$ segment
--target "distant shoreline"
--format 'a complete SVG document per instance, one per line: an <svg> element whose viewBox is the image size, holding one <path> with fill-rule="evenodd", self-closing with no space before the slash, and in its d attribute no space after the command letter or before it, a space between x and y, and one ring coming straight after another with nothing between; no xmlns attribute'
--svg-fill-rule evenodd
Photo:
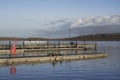
<svg viewBox="0 0 120 80"><path fill-rule="evenodd" d="M51 39L47 38L40 38L38 37L34 38L36 37L26 38L12 37L0 37L0 40L16 40L18 41L25 40L23 41L28 40L26 41L31 40L41 40L45 41L43 40L48 41L59 41L57 40L64 41L68 41L72 40L79 41L77 40L82 41L120 41L120 33L111 33L107 34L105 33L103 34L95 34L83 35L75 37L67 38L60 38L54 39L56 38Z"/></svg>

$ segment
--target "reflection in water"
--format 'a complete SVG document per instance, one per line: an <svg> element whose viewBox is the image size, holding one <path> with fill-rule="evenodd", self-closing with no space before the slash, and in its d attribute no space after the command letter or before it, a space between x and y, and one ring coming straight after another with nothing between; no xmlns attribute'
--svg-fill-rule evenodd
<svg viewBox="0 0 120 80"><path fill-rule="evenodd" d="M16 71L16 68L14 64L12 64L12 66L10 68L10 73L11 75L15 75Z"/></svg>
<svg viewBox="0 0 120 80"><path fill-rule="evenodd" d="M54 61L53 60L52 65L54 68L56 64L57 66L58 63L62 64L64 62L62 61Z"/></svg>
<svg viewBox="0 0 120 80"><path fill-rule="evenodd" d="M59 62L54 61L53 63L52 61L52 66L55 67L55 65Z"/></svg>

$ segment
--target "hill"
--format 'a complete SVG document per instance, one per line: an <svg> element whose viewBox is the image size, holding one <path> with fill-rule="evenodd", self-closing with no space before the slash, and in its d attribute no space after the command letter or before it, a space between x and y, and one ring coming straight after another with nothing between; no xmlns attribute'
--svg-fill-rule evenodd
<svg viewBox="0 0 120 80"><path fill-rule="evenodd" d="M47 41L52 40L60 40L64 41L69 40L79 40L84 41L82 40L89 41L120 41L120 33L113 33L105 34L107 33L103 34L96 34L84 35L75 37L67 38L51 39L45 38L35 38L33 37L29 38L25 38L11 37L0 37L0 40L19 40L17 41L26 40L49 40Z"/></svg>
<svg viewBox="0 0 120 80"><path fill-rule="evenodd" d="M94 34L88 35L78 36L71 39L73 40L81 40L94 41L120 41L120 33L113 33L109 34Z"/></svg>

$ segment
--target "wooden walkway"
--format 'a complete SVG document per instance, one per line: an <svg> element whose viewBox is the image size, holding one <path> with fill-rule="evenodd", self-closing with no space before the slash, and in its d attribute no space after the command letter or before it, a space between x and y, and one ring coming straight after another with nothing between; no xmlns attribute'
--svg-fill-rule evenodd
<svg viewBox="0 0 120 80"><path fill-rule="evenodd" d="M4 64L8 65L9 64L16 64L25 63L38 62L40 63L43 62L41 63L46 62L59 61L72 60L79 60L90 59L103 58L107 57L107 54L82 54L80 55L73 55L59 56L54 56L40 57L30 57L26 58L28 57L20 58L8 58L0 59L0 65Z"/></svg>

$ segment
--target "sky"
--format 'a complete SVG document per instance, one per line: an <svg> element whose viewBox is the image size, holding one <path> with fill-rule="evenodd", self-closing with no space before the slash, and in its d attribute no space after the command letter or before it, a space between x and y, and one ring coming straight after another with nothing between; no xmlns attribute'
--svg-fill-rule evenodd
<svg viewBox="0 0 120 80"><path fill-rule="evenodd" d="M111 33L120 32L120 0L0 0L0 37L35 37L54 38L62 38L66 37L75 36L90 34L103 33Z"/></svg>

